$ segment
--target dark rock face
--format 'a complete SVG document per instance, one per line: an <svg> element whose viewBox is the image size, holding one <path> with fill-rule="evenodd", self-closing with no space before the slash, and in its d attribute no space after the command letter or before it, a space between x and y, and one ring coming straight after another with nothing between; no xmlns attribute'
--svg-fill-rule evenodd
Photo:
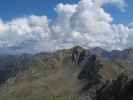
<svg viewBox="0 0 133 100"><path fill-rule="evenodd" d="M78 79L81 81L85 81L85 83L82 88L81 87L80 93L86 94L87 92L87 95L91 95L92 98L94 98L96 93L96 88L100 86L98 85L101 85L101 77L99 73L99 71L102 67L102 63L101 65L99 61L98 63L97 56L92 54L87 50L87 51L79 49L79 47L75 47L77 48L73 48L72 53L73 56L72 57L73 62L75 62L75 63L80 65L81 69L80 74L79 72Z"/></svg>
<svg viewBox="0 0 133 100"><path fill-rule="evenodd" d="M78 78L81 80L84 79L91 81L92 80L97 80L99 78L98 73L99 70L101 66L97 66L96 61L96 56L95 55L91 55L91 56L86 58L85 61L82 66L83 67L80 73L79 74Z"/></svg>
<svg viewBox="0 0 133 100"><path fill-rule="evenodd" d="M102 68L103 65L99 62L97 62L97 56L94 54L86 54L85 51L80 52L79 48L74 48L73 51L73 61L80 65L81 69L80 74L79 72L78 79L82 81L84 81L85 79L86 85L85 83L81 91L83 93L87 93L88 96L92 95L91 96L91 100L133 100L133 80L129 80L128 77L128 75L122 73L119 75L113 80L107 80L103 79L99 72ZM117 55L122 56L125 54L121 53L123 54L115 53L117 54L112 53L113 57L111 58L118 58Z"/></svg>
<svg viewBox="0 0 133 100"><path fill-rule="evenodd" d="M79 74L78 79L81 80L86 80L86 83L83 87L81 91L85 92L89 90L90 88L91 90L91 87L96 85L100 83L100 81L101 77L98 73L100 69L101 66L102 68L102 65L98 64L97 65L96 59L96 55L91 55L91 56L86 58L83 63L82 65L82 69L80 73Z"/></svg>
<svg viewBox="0 0 133 100"><path fill-rule="evenodd" d="M72 50L72 61L77 64L79 64L84 60L86 52L84 49L78 46L76 48L75 46Z"/></svg>
<svg viewBox="0 0 133 100"><path fill-rule="evenodd" d="M133 100L133 80L128 81L128 77L122 74L117 78L118 79L112 81L112 82L107 83L104 85L103 86L101 89L97 90L95 100Z"/></svg>

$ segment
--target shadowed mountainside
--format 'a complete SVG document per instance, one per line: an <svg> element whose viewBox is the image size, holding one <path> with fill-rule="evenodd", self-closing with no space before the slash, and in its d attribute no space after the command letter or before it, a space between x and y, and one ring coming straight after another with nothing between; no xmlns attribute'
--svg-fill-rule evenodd
<svg viewBox="0 0 133 100"><path fill-rule="evenodd" d="M23 54L21 55L0 55L0 81L1 85L0 90L0 100L132 100L133 91L133 81L132 83L133 75L133 67L132 69L133 61L133 50L129 49L121 51L113 51L109 52L104 50L100 48L95 48L87 50L78 46L71 49L57 51L53 53L41 53L34 55Z"/></svg>

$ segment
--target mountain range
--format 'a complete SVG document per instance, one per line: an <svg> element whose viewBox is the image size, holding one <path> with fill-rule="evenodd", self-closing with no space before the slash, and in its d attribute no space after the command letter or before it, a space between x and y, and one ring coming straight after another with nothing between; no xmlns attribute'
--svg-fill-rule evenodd
<svg viewBox="0 0 133 100"><path fill-rule="evenodd" d="M0 57L0 100L133 100L133 66L132 68L133 62L133 49L107 51L101 48L97 47L95 48L85 49L79 46L77 46L70 49L59 50L54 52L48 53L29 54L23 54L13 55L1 54Z"/></svg>

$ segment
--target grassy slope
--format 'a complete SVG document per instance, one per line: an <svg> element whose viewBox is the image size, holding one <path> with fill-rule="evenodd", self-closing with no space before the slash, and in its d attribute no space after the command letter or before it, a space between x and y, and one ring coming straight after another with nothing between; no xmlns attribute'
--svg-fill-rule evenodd
<svg viewBox="0 0 133 100"><path fill-rule="evenodd" d="M38 63L34 63L30 68L29 70L19 74L14 78L10 78L7 82L1 89L0 96L0 100L76 100L81 98L77 97L78 88L80 88L80 83L77 79L77 75L79 71L79 66L72 63L71 58L71 54L68 50L65 54L60 52L58 55L58 56L48 58L47 60L47 57L40 56L38 59Z"/></svg>

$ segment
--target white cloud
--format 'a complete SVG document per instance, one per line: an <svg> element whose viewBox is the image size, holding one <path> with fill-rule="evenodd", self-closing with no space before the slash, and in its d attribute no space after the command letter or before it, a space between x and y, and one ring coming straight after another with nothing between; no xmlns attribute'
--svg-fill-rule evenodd
<svg viewBox="0 0 133 100"><path fill-rule="evenodd" d="M0 33L5 31L6 29L4 24L2 20L0 20Z"/></svg>
<svg viewBox="0 0 133 100"><path fill-rule="evenodd" d="M123 11L124 11L125 7L127 7L127 5L124 0L93 0L97 5L101 6L105 4L111 4L115 5Z"/></svg>
<svg viewBox="0 0 133 100"><path fill-rule="evenodd" d="M87 47L92 47L99 46L108 49L123 49L129 47L127 44L129 44L128 37L133 38L132 34L131 33L132 31L133 30L128 27L123 25L119 25L113 24L113 19L111 15L111 14L108 13L101 7L105 4L109 3L118 6L116 7L121 7L123 10L126 5L124 1L122 0L82 0L76 5L62 4L61 3L61 7L58 7L60 4L57 6L58 10L57 14L60 15L56 18L59 19L53 26L54 34L57 30L58 38L61 34L63 36L58 39L58 40L63 39L62 41L67 40L71 40L71 42L71 44L76 45L81 45ZM73 9L73 12L71 12L71 9ZM65 12L59 12L60 10ZM68 41L69 44L70 42L70 41ZM69 5L70 7L70 8L68 7ZM65 42L66 43L68 42L67 41ZM61 9L66 9L64 10Z"/></svg>
<svg viewBox="0 0 133 100"><path fill-rule="evenodd" d="M118 7L123 10L126 6L126 4L124 0L82 0L77 4L61 4L63 3L58 4L55 10L57 14L57 18L53 21L50 23L48 18L46 17L48 16L35 16L23 17L15 19L9 22L0 21L0 46L1 48L8 47L14 48L15 47L20 48L17 50L23 52L44 51L48 51L71 47L75 45L80 45L86 47L92 47L99 46L106 49L110 50L111 49L122 49L130 47L133 47L133 41L132 43L133 35L133 28L126 26L122 24L113 24L113 17L103 9L102 5L109 4L115 5Z"/></svg>
<svg viewBox="0 0 133 100"><path fill-rule="evenodd" d="M1 21L0 26L0 46L1 48L8 47L6 48L13 47L21 47L22 44L25 44L25 47L22 48L26 49L24 48L28 48L32 50L31 51L31 53L34 48L29 48L30 46L31 45L27 42L35 41L36 42L35 45L40 45L41 42L41 45L43 41L48 39L50 35L50 30L48 24L49 23L47 17L45 16L28 16L30 17L25 17L14 19L13 20L9 22L5 22L5 23ZM30 44L34 46L34 43L32 43ZM36 46L35 47L36 50ZM40 49L39 47L38 49ZM27 46L28 44L28 47Z"/></svg>

